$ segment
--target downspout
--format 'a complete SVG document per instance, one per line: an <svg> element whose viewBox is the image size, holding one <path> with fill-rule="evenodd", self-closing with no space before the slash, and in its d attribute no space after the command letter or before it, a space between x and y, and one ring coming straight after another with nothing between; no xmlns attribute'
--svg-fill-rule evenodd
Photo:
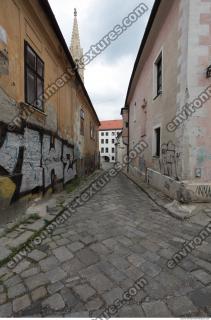
<svg viewBox="0 0 211 320"><path fill-rule="evenodd" d="M129 158L130 143L130 108L128 105L128 140L127 151L127 155ZM129 164L128 162L127 168L127 172L129 175Z"/></svg>

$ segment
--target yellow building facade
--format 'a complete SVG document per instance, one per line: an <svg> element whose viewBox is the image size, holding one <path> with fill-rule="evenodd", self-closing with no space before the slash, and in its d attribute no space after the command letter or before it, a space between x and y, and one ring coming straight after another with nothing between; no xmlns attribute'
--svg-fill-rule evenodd
<svg viewBox="0 0 211 320"><path fill-rule="evenodd" d="M68 48L49 5L46 0L1 0L0 5L0 208L5 208L23 197L38 193L45 193L49 188L54 189L57 184L65 184L69 182L77 175L83 175L93 171L98 165L99 158L98 153L98 133L99 120Z"/></svg>

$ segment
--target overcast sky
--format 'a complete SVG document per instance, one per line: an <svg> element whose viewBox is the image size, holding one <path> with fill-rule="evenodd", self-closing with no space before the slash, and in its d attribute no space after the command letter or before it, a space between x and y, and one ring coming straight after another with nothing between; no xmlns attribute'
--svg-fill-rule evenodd
<svg viewBox="0 0 211 320"><path fill-rule="evenodd" d="M117 119L121 118L120 113L121 108L123 107L130 78L135 60L154 1L155 0L145 0L141 1L137 0L49 0L51 6L69 48L70 45L74 15L73 14L74 8L77 8L78 14L78 20L81 44L85 52L89 50L90 46L98 42L110 31L118 24L121 24L123 18L131 12L142 2L143 2L151 9L146 13L126 31L102 53L86 67L85 74L85 85L98 115L100 120Z"/></svg>

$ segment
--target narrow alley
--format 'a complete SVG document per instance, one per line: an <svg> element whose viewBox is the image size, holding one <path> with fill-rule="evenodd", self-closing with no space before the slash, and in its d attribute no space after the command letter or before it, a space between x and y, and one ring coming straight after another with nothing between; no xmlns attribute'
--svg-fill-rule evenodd
<svg viewBox="0 0 211 320"><path fill-rule="evenodd" d="M109 317L145 317L200 316L211 315L210 303L211 299L211 263L210 239L184 259L175 269L168 269L167 262L181 247L183 242L191 239L201 231L201 225L178 221L156 205L132 182L124 174L119 174L84 206L79 208L76 214L63 226L57 228L51 238L46 240L39 248L35 250L14 269L9 271L7 267L0 268L1 275L5 274L0 286L0 313L1 317L17 316L50 317L105 317L105 313ZM145 280L144 286L138 291L136 283L140 279ZM118 298L119 305L115 307L115 302Z"/></svg>

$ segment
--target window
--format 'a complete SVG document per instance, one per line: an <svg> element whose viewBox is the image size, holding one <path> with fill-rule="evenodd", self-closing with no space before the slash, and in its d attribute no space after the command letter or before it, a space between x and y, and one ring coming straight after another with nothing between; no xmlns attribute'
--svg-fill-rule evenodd
<svg viewBox="0 0 211 320"><path fill-rule="evenodd" d="M85 114L83 110L84 109L81 109L80 114L80 134L83 135L84 135L84 124Z"/></svg>
<svg viewBox="0 0 211 320"><path fill-rule="evenodd" d="M158 58L155 64L156 68L156 92L157 96L162 94L162 72L163 74L162 67L162 53L161 53Z"/></svg>
<svg viewBox="0 0 211 320"><path fill-rule="evenodd" d="M36 108L43 111L44 107L43 106L43 98L42 96L44 92L44 64L43 62L36 53L29 45L26 41L25 44L25 62L24 60L25 66L25 101Z"/></svg>
<svg viewBox="0 0 211 320"><path fill-rule="evenodd" d="M112 153L115 153L115 148L112 148Z"/></svg>
<svg viewBox="0 0 211 320"><path fill-rule="evenodd" d="M101 144L104 144L104 139L101 139Z"/></svg>
<svg viewBox="0 0 211 320"><path fill-rule="evenodd" d="M91 121L90 123L90 137L92 140L93 136L93 129Z"/></svg>
<svg viewBox="0 0 211 320"><path fill-rule="evenodd" d="M141 117L140 121L141 133L141 137L145 137L146 136L147 120L147 103L144 99L144 102L142 106L141 107Z"/></svg>
<svg viewBox="0 0 211 320"><path fill-rule="evenodd" d="M95 129L94 125L90 122L90 138L94 140L95 140Z"/></svg>
<svg viewBox="0 0 211 320"><path fill-rule="evenodd" d="M101 136L104 136L104 132L101 132Z"/></svg>
<svg viewBox="0 0 211 320"><path fill-rule="evenodd" d="M108 134L110 133L106 132L106 136L110 135Z"/></svg>
<svg viewBox="0 0 211 320"><path fill-rule="evenodd" d="M160 140L161 136L161 128L159 127L155 129L154 129L155 145L155 155L156 157L160 157L160 148L161 138Z"/></svg>
<svg viewBox="0 0 211 320"><path fill-rule="evenodd" d="M126 122L125 125L126 128L130 127L129 126L128 122Z"/></svg>
<svg viewBox="0 0 211 320"><path fill-rule="evenodd" d="M101 148L101 153L104 153L104 148Z"/></svg>
<svg viewBox="0 0 211 320"><path fill-rule="evenodd" d="M93 127L93 139L96 140L98 139L98 132L94 124Z"/></svg>
<svg viewBox="0 0 211 320"><path fill-rule="evenodd" d="M109 151L108 147L107 149L106 147L105 152L108 153Z"/></svg>
<svg viewBox="0 0 211 320"><path fill-rule="evenodd" d="M105 143L108 144L109 142L108 138L107 140L106 138Z"/></svg>
<svg viewBox="0 0 211 320"><path fill-rule="evenodd" d="M112 136L116 135L115 134L115 132L112 132Z"/></svg>
<svg viewBox="0 0 211 320"><path fill-rule="evenodd" d="M112 139L112 144L116 143L115 142L115 139Z"/></svg>
<svg viewBox="0 0 211 320"><path fill-rule="evenodd" d="M133 119L133 122L136 122L137 113L136 112L136 103L135 101L133 108L132 107L133 117L132 115Z"/></svg>
<svg viewBox="0 0 211 320"><path fill-rule="evenodd" d="M116 160L115 159L115 157L112 157L112 161Z"/></svg>

